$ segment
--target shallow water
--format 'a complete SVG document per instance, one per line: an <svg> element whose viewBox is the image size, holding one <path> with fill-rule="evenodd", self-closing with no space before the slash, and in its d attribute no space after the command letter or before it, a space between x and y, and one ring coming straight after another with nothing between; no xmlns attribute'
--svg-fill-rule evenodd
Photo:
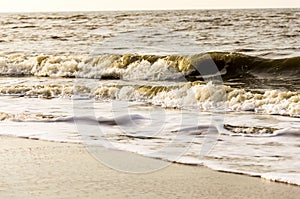
<svg viewBox="0 0 300 199"><path fill-rule="evenodd" d="M85 99L76 99L81 102L75 102L69 99L49 99L9 97L1 97L1 110L8 115L0 130L2 134L33 139L37 139L61 142L68 142L83 143L89 146L104 146L112 149L129 151L148 156L185 164L195 164L204 165L217 170L221 170L263 177L293 184L299 184L299 163L300 119L280 116L260 115L251 112L235 113L221 113L201 112L194 110L162 109L161 107L154 107L144 103L132 102L106 102L92 101ZM222 123L240 128L258 127L264 129L274 128L279 130L258 132L254 129L243 132L239 131L229 131L223 127ZM211 135L212 145L207 145L207 135ZM125 104L124 109L119 107ZM79 107L73 108L74 104ZM80 110L85 111L82 115Z"/></svg>

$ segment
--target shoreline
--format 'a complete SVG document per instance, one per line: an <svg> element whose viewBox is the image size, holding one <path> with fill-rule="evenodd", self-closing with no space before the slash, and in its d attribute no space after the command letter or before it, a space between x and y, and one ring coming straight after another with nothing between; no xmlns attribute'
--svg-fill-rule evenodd
<svg viewBox="0 0 300 199"><path fill-rule="evenodd" d="M167 167L154 172L143 174L129 174L111 169L103 165L90 155L82 144L61 143L12 137L0 136L1 163L0 172L0 198L113 198L154 198L181 198L185 197L190 198L235 198L297 198L300 193L300 186L268 181L263 179L223 172L215 171L202 166L193 166L178 164L171 164Z"/></svg>

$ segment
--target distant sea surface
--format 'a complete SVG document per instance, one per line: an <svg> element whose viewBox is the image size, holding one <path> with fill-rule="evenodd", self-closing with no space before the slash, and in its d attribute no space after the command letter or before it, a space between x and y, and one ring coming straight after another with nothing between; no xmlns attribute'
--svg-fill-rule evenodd
<svg viewBox="0 0 300 199"><path fill-rule="evenodd" d="M133 152L146 156L186 164L204 165L213 169L256 176L272 180L296 185L300 184L300 9L254 9L248 10L121 11L115 12L18 13L0 13L0 134L26 138L62 142L73 142Z"/></svg>

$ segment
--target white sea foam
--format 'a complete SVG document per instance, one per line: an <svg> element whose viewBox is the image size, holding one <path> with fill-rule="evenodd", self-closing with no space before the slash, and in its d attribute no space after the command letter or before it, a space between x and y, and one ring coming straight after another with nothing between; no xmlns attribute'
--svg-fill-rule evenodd
<svg viewBox="0 0 300 199"><path fill-rule="evenodd" d="M154 107L141 106L136 102L131 102L128 108L131 115L116 115L107 107L112 107L112 102L93 102L92 115L74 115L72 100L62 98L49 100L34 98L18 98L6 96L2 97L1 104L2 110L0 118L5 123L0 129L3 135L9 135L32 139L38 139L61 142L70 142L102 145L170 161L185 164L205 165L213 169L217 170L256 176L276 181L299 185L299 176L294 174L299 172L298 150L299 144L299 131L300 127L295 118L286 119L282 116L272 116L272 120L268 115L257 116L253 111L241 114L235 113L229 113L223 115L225 124L229 123L237 133L223 127L223 123L217 124L212 123L212 113L203 113L192 110L181 110L167 109L162 112L166 115L162 118L152 118L148 111ZM207 128L212 128L216 130L215 144L205 157L201 156L201 148L206 142ZM114 96L123 98L129 96L134 98L131 93L136 91L131 87L123 87L123 91L117 90ZM74 121L86 125L85 132L77 132ZM276 123L276 130L272 133L268 133L270 120ZM153 119L163 120L161 125L153 125ZM98 131L90 131L89 125L96 126ZM242 124L253 124L253 128L241 125ZM88 114L88 109L78 106L84 110ZM218 117L222 117L222 113L217 113ZM136 125L134 129L130 128L132 124ZM159 126L152 131L154 127L148 125ZM167 150L163 150L167 146L171 147ZM78 101L90 100L85 98ZM243 135L241 136L227 136L229 135Z"/></svg>
<svg viewBox="0 0 300 199"><path fill-rule="evenodd" d="M232 88L227 86L221 86L208 83L209 84L191 86L187 85L183 87L169 91L164 91L157 94L151 101L155 104L162 105L166 107L173 107L196 106L205 111L212 110L220 108L224 110L245 111L254 111L258 113L269 114L288 115L298 117L300 116L300 92L281 91L275 90L270 91L268 90L260 94L255 93L241 89Z"/></svg>
<svg viewBox="0 0 300 199"><path fill-rule="evenodd" d="M0 82L0 93L3 95L11 95L35 97L47 98L68 97L72 97L76 92L84 93L88 96L101 100L127 100L142 101L168 108L188 108L197 109L203 111L249 111L261 114L278 115L286 115L294 117L300 117L300 93L296 91L265 90L258 93L254 91L235 88L223 85L216 85L211 82L205 84L196 82L192 83L188 82L175 85L166 83L161 85L145 85L144 82L131 84L128 82L114 82L107 84L99 84L96 79L93 84L85 83L77 83L71 79L37 79L31 78L31 82L24 78L21 83L8 83L13 78L2 78Z"/></svg>
<svg viewBox="0 0 300 199"><path fill-rule="evenodd" d="M34 57L30 57L20 54L13 55L0 55L0 75L11 76L17 76L58 77L66 77L89 78L101 79L102 77L122 78L126 80L169 80L182 78L182 74L176 71L166 60L159 59L153 63L142 59L127 65L122 66L123 57L116 55L105 55L97 57L79 56L48 56L42 55Z"/></svg>
<svg viewBox="0 0 300 199"><path fill-rule="evenodd" d="M261 175L262 178L272 181L278 182L282 182L290 184L299 185L300 185L300 174L298 173L281 173L269 172L271 173L266 173Z"/></svg>
<svg viewBox="0 0 300 199"><path fill-rule="evenodd" d="M128 80L133 80L131 79L138 80L174 80L182 78L182 74L176 71L175 70L175 69L170 67L169 65L165 60L159 59L159 60L152 64L148 61L143 60L140 62L136 62L129 65L124 75L123 74L123 79Z"/></svg>

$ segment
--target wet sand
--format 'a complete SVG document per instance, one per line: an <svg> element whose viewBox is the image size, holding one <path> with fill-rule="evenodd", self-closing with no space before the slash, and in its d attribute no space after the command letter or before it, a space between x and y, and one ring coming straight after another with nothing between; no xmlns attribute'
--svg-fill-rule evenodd
<svg viewBox="0 0 300 199"><path fill-rule="evenodd" d="M281 183L270 182L263 179L234 174L217 172L200 166L192 166L173 164L163 169L147 174L130 174L117 171L109 168L103 165L93 158L82 145L78 144L58 143L43 141L8 137L0 137L0 159L1 163L0 170L0 198L71 198L165 198L273 198L297 198L300 194L300 187Z"/></svg>

